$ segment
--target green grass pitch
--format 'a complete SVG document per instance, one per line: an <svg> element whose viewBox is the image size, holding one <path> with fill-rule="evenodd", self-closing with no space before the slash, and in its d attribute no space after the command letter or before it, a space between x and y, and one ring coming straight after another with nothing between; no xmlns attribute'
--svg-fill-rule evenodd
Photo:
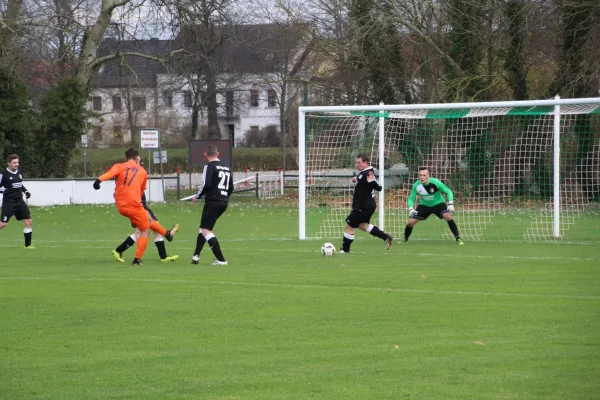
<svg viewBox="0 0 600 400"><path fill-rule="evenodd" d="M167 244L168 253L182 256L176 263L162 264L151 239L142 268L130 265L135 250L125 252L126 264L118 264L109 252L132 232L129 223L110 206L33 208L35 250L23 251L22 223L12 220L0 235L0 400L13 399L511 399L600 399L600 245L503 242L468 242L460 248L450 240L420 241L418 225L410 242L384 250L384 243L359 232L351 254L322 257L319 249L325 240L340 246L340 238L312 241L297 241L297 207L278 203L235 200L214 230L230 265L223 267L212 266L213 255L206 246L199 265L190 265L202 205L182 204L155 205L153 209L166 227L179 222L182 227L174 242Z"/></svg>

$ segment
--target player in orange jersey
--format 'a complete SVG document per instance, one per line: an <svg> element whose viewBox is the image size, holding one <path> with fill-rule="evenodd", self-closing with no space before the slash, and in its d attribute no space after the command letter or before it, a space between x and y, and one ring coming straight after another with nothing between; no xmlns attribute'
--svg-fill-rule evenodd
<svg viewBox="0 0 600 400"><path fill-rule="evenodd" d="M137 243L136 253L132 264L137 265L144 265L141 259L147 247L148 241L149 229L165 237L168 241L172 241L179 228L178 224L168 231L158 223L158 221L152 219L144 208L141 199L146 187L148 176L147 172L140 164L140 158L138 150L130 147L125 153L126 162L113 165L110 171L100 176L93 184L94 189L100 190L100 182L115 178L115 191L114 196L116 206L120 214L130 219L132 225L140 230L140 234Z"/></svg>

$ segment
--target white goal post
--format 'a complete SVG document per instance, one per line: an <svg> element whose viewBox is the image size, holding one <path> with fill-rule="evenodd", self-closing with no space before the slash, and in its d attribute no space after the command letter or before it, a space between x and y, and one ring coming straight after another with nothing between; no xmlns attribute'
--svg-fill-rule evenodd
<svg viewBox="0 0 600 400"><path fill-rule="evenodd" d="M454 192L456 211L454 215L463 238L470 240L544 240L567 239L579 242L600 242L600 109L600 98L563 99L557 98L549 100L475 103L299 107L299 238L340 238L349 212L354 186L351 182L356 154L363 153L369 155L379 181L384 188L378 195L378 210L372 222L396 237L401 237L407 220L406 201L413 183L417 180L419 166L429 168L432 177L440 179ZM438 239L452 237L447 227L429 221L418 225L411 239Z"/></svg>

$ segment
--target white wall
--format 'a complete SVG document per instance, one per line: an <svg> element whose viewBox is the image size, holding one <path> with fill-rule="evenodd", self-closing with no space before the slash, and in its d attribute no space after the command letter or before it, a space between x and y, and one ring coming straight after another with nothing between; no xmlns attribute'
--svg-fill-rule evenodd
<svg viewBox="0 0 600 400"><path fill-rule="evenodd" d="M260 74L246 74L242 76L222 76L218 89L221 93L217 95L219 122L223 139L228 139L226 125L233 124L235 131L234 145L239 144L252 126L257 126L261 129L273 125L279 127L280 121L279 106L268 107L268 89L272 87L280 98L280 89L277 83L280 78L275 74L268 75ZM158 95L156 114L161 122L167 125L161 129L174 132L178 131L191 124L191 107L184 107L183 91L191 89L185 77L176 75L158 74L157 79L158 91L151 88L128 88L132 96L144 96L146 100L146 111L134 112L135 125L140 128L160 127L155 124L154 96ZM104 137L103 145L109 145L113 140L113 125L121 126L123 137L123 143L128 143L131 139L123 90L116 88L94 88L91 96L98 96L102 98L102 120L96 119L89 120L92 126L101 126ZM234 105L236 118L226 119L225 114L225 93L228 89L234 91ZM164 107L162 96L165 89L173 92L173 106L169 108ZM250 107L250 97L251 89L260 89L258 107ZM112 96L122 96L122 111L112 111ZM202 110L200 117L199 125L207 125L206 110ZM295 92L291 83L288 89L290 93ZM94 132L92 127L89 136ZM92 108L91 101L88 107ZM139 135L139 131L134 134ZM163 137L166 132L162 132Z"/></svg>
<svg viewBox="0 0 600 400"><path fill-rule="evenodd" d="M113 195L115 187L115 181L113 180L102 182L100 190L96 190L92 187L94 180L50 180L44 181L28 180L23 182L31 194L31 198L27 201L30 206L46 206L80 204L113 204L114 200ZM164 193L162 189L162 182L160 178L156 179L149 179L148 187L146 190L146 196L149 202L164 202Z"/></svg>

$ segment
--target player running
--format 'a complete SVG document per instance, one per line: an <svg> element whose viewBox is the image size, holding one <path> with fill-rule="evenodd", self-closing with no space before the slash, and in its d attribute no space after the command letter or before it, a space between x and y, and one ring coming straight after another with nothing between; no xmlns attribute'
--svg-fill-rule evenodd
<svg viewBox="0 0 600 400"><path fill-rule="evenodd" d="M112 251L112 254L115 259L120 262L125 262L122 255L125 251L136 243L140 235L140 230L136 227L136 231L125 239L125 241ZM180 257L177 255L169 256L167 253L164 241L164 236L154 232L154 242L157 248L161 262L168 262L177 260ZM149 217L154 221L159 221L151 209L147 206L145 194L142 194L142 198L141 201L144 208L148 213Z"/></svg>
<svg viewBox="0 0 600 400"><path fill-rule="evenodd" d="M25 249L36 249L31 245L32 239L32 220L30 211L27 205L23 199L23 193L28 200L31 195L23 184L23 177L19 168L20 164L19 156L15 154L10 154L7 158L8 168L0 173L0 188L4 187L4 192L2 202L2 208L0 216L0 230L4 228L8 223L13 214L18 221L23 220L24 224L24 231Z"/></svg>
<svg viewBox="0 0 600 400"><path fill-rule="evenodd" d="M385 241L388 250L393 242L393 237L370 223L370 220L376 209L377 205L375 199L375 191L381 191L382 187L376 179L373 168L369 163L369 158L366 154L362 153L357 155L355 162L356 167L359 172L357 176L351 179L355 186L352 203L352 209L346 220L345 232L342 241L342 249L339 253L350 253L350 247L355 238L355 229L358 228L368 233Z"/></svg>
<svg viewBox="0 0 600 400"><path fill-rule="evenodd" d="M197 203L199 199L205 196L205 201L202 213L200 225L200 231L197 237L196 247L193 254L192 260L191 264L198 264L199 260L200 254L207 241L216 259L214 260L213 265L227 265L228 263L222 253L219 242L213 231L215 225L218 219L227 209L229 198L234 188L232 176L230 168L224 165L219 159L219 153L217 147L213 146L208 146L205 151L204 155L208 162L203 169L203 181L202 186L192 199L192 203Z"/></svg>
<svg viewBox="0 0 600 400"><path fill-rule="evenodd" d="M148 176L147 172L140 164L141 159L137 149L129 148L125 153L126 162L113 165L110 171L100 176L93 184L94 189L100 190L100 182L115 178L116 183L114 196L116 206L120 214L130 219L132 225L141 231L137 241L137 245L135 257L132 263L134 265L143 265L142 257L147 247L148 241L149 229L165 237L168 241L172 241L179 228L177 223L169 232L155 220L150 217L141 200L146 187Z"/></svg>

